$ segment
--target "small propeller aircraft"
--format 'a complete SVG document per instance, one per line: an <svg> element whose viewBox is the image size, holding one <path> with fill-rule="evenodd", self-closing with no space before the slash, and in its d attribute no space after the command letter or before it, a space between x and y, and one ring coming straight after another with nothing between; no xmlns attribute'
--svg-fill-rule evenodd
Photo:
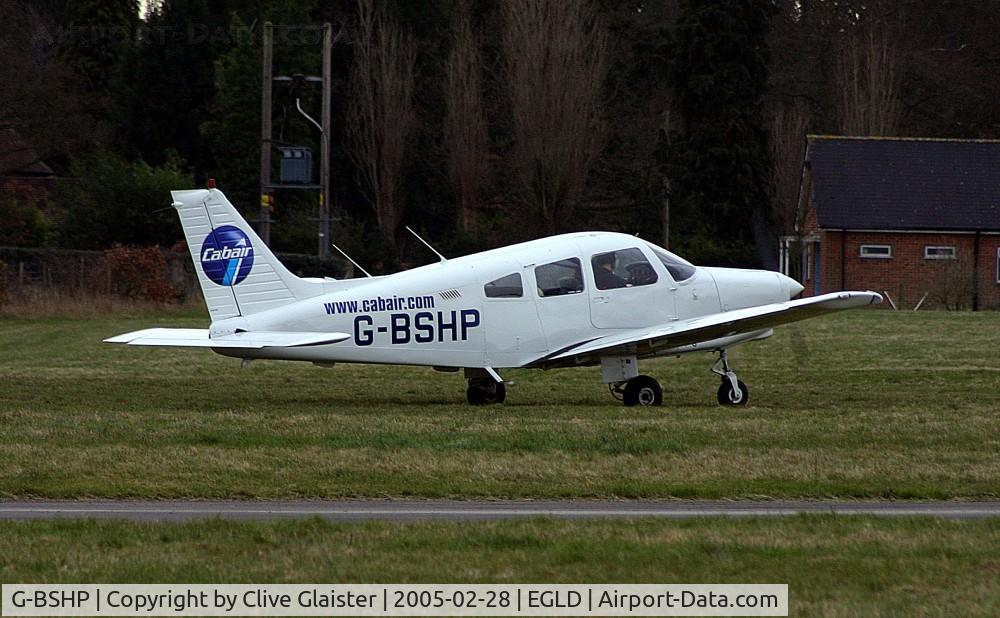
<svg viewBox="0 0 1000 618"><path fill-rule="evenodd" d="M590 232L559 235L451 259L393 274L350 279L304 278L293 275L275 257L219 189L211 188L172 192L211 319L209 329L152 328L108 338L107 342L144 346L179 346L209 348L222 355L244 359L306 360L322 366L347 363L423 365L447 372L465 371L469 404L503 403L507 392L499 369L600 366L602 380L624 405L659 406L663 397L659 381L638 371L638 359L706 351L719 354L711 370L722 378L717 397L722 405L746 405L750 391L729 366L727 349L771 336L775 326L836 311L880 303L882 296L873 292L846 291L793 300L804 288L794 280L776 272L695 266L652 243L621 233Z"/></svg>

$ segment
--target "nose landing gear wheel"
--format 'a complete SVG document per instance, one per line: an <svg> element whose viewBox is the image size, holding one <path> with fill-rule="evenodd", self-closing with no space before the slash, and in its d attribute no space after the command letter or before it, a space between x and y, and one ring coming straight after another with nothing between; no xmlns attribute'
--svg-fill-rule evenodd
<svg viewBox="0 0 1000 618"><path fill-rule="evenodd" d="M731 381L724 377L718 391L718 401L720 405L739 406L744 406L748 403L749 397L749 391L747 386L743 381L737 380L738 392L734 390Z"/></svg>
<svg viewBox="0 0 1000 618"><path fill-rule="evenodd" d="M657 380L649 376L644 375L640 375L627 381L622 392L623 400L625 406L658 406L662 405L662 389Z"/></svg>
<svg viewBox="0 0 1000 618"><path fill-rule="evenodd" d="M499 383L491 378L473 378L468 380L467 397L468 403L472 405L480 405L499 404L505 402L505 385L501 382Z"/></svg>
<svg viewBox="0 0 1000 618"><path fill-rule="evenodd" d="M725 349L719 349L719 358L710 370L721 377L721 383L717 395L717 399L720 405L737 406L745 406L749 399L749 389L743 381L737 379L736 374L729 368L727 352Z"/></svg>

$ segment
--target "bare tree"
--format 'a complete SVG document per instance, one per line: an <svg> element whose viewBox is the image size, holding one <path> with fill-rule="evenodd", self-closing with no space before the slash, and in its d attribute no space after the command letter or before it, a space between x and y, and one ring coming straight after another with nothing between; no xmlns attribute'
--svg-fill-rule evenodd
<svg viewBox="0 0 1000 618"><path fill-rule="evenodd" d="M42 13L26 3L0 2L0 84L0 123L5 131L15 131L24 139L0 141L0 173L32 163L36 157L72 154L86 147L93 141L103 137L104 129L88 112L96 102L84 91L82 81L59 55L56 27L43 17Z"/></svg>
<svg viewBox="0 0 1000 618"><path fill-rule="evenodd" d="M797 221L798 197L805 144L805 137L809 121L808 114L801 104L776 105L769 115L768 125L771 174L769 189L773 221L782 235L793 234Z"/></svg>
<svg viewBox="0 0 1000 618"><path fill-rule="evenodd" d="M896 46L887 27L874 23L859 26L858 35L849 38L838 65L838 80L843 98L840 111L840 130L847 135L883 136L892 134L898 124L900 107L899 78L897 74L898 59Z"/></svg>
<svg viewBox="0 0 1000 618"><path fill-rule="evenodd" d="M523 192L545 232L554 233L570 221L585 186L587 176L603 143L603 132L601 124L602 92L607 71L608 39L591 1L568 2L560 0L512 0L501 4L504 25L503 46L506 78L510 97L514 145L512 155L513 169Z"/></svg>
<svg viewBox="0 0 1000 618"><path fill-rule="evenodd" d="M489 140L482 94L482 64L477 42L472 29L472 0L457 0L455 7L453 46L446 65L447 81L446 101L447 111L444 126L444 134L448 157L447 161L449 178L458 206L458 225L463 232L470 233L474 227L483 187L487 180L489 169Z"/></svg>
<svg viewBox="0 0 1000 618"><path fill-rule="evenodd" d="M411 36L403 31L399 24L387 15L384 4L368 0L360 0L359 13L354 32L354 63L349 87L350 97L347 108L347 139L350 156L358 171L360 183L375 213L379 226L395 245L403 215L404 204L400 195L401 175L407 140L415 124L413 97L415 81L415 44Z"/></svg>

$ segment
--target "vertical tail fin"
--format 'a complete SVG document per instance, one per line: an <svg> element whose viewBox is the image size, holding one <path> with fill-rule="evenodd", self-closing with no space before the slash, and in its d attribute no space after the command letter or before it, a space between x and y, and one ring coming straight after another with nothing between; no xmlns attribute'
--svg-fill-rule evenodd
<svg viewBox="0 0 1000 618"><path fill-rule="evenodd" d="M173 204L178 213L212 321L239 316L247 316L313 296L322 292L322 285L299 279L285 268L233 206L221 191L214 189L172 191Z"/></svg>

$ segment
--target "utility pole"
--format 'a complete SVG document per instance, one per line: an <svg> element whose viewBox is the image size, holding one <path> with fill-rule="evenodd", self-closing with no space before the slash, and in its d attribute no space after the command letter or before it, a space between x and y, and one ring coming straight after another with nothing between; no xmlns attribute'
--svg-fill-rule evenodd
<svg viewBox="0 0 1000 618"><path fill-rule="evenodd" d="M261 193L261 210L258 233L267 245L270 241L270 214L275 190L319 190L318 243L318 256L325 257L329 256L330 241L330 146L332 71L331 60L334 39L330 22L321 26L311 25L275 25L266 21L263 27L262 112L261 161L260 177ZM320 131L320 178L318 184L305 184L311 181L282 181L275 185L271 176L273 82L290 83L295 94L304 83L320 83L322 88L321 113L321 122L317 122L304 111L296 93L296 109ZM288 76L274 76L273 71L274 28L285 30L323 31L322 62L322 77L298 75Z"/></svg>
<svg viewBox="0 0 1000 618"><path fill-rule="evenodd" d="M662 218L662 226L663 248L670 249L670 213L671 183L669 178L664 178L663 182L664 188L664 194Z"/></svg>
<svg viewBox="0 0 1000 618"><path fill-rule="evenodd" d="M661 222L662 226L662 245L664 249L670 250L670 203L672 195L672 185L668 169L662 177L663 189L664 194L662 216ZM666 147L669 149L671 145L671 111L668 107L663 116L663 122L661 128L662 135L666 142Z"/></svg>
<svg viewBox="0 0 1000 618"><path fill-rule="evenodd" d="M270 244L271 173L272 103L273 75L272 71L273 55L273 23L265 22L263 26L262 115L262 134L260 164L260 215L258 223L258 233L265 244Z"/></svg>
<svg viewBox="0 0 1000 618"><path fill-rule="evenodd" d="M329 231L330 225L330 145L329 140L331 125L331 92L332 70L331 66L332 44L332 30L330 22L323 25L323 69L321 135L321 173L320 183L322 187L320 198L320 228L318 242L318 255L324 258L328 256L331 243Z"/></svg>

